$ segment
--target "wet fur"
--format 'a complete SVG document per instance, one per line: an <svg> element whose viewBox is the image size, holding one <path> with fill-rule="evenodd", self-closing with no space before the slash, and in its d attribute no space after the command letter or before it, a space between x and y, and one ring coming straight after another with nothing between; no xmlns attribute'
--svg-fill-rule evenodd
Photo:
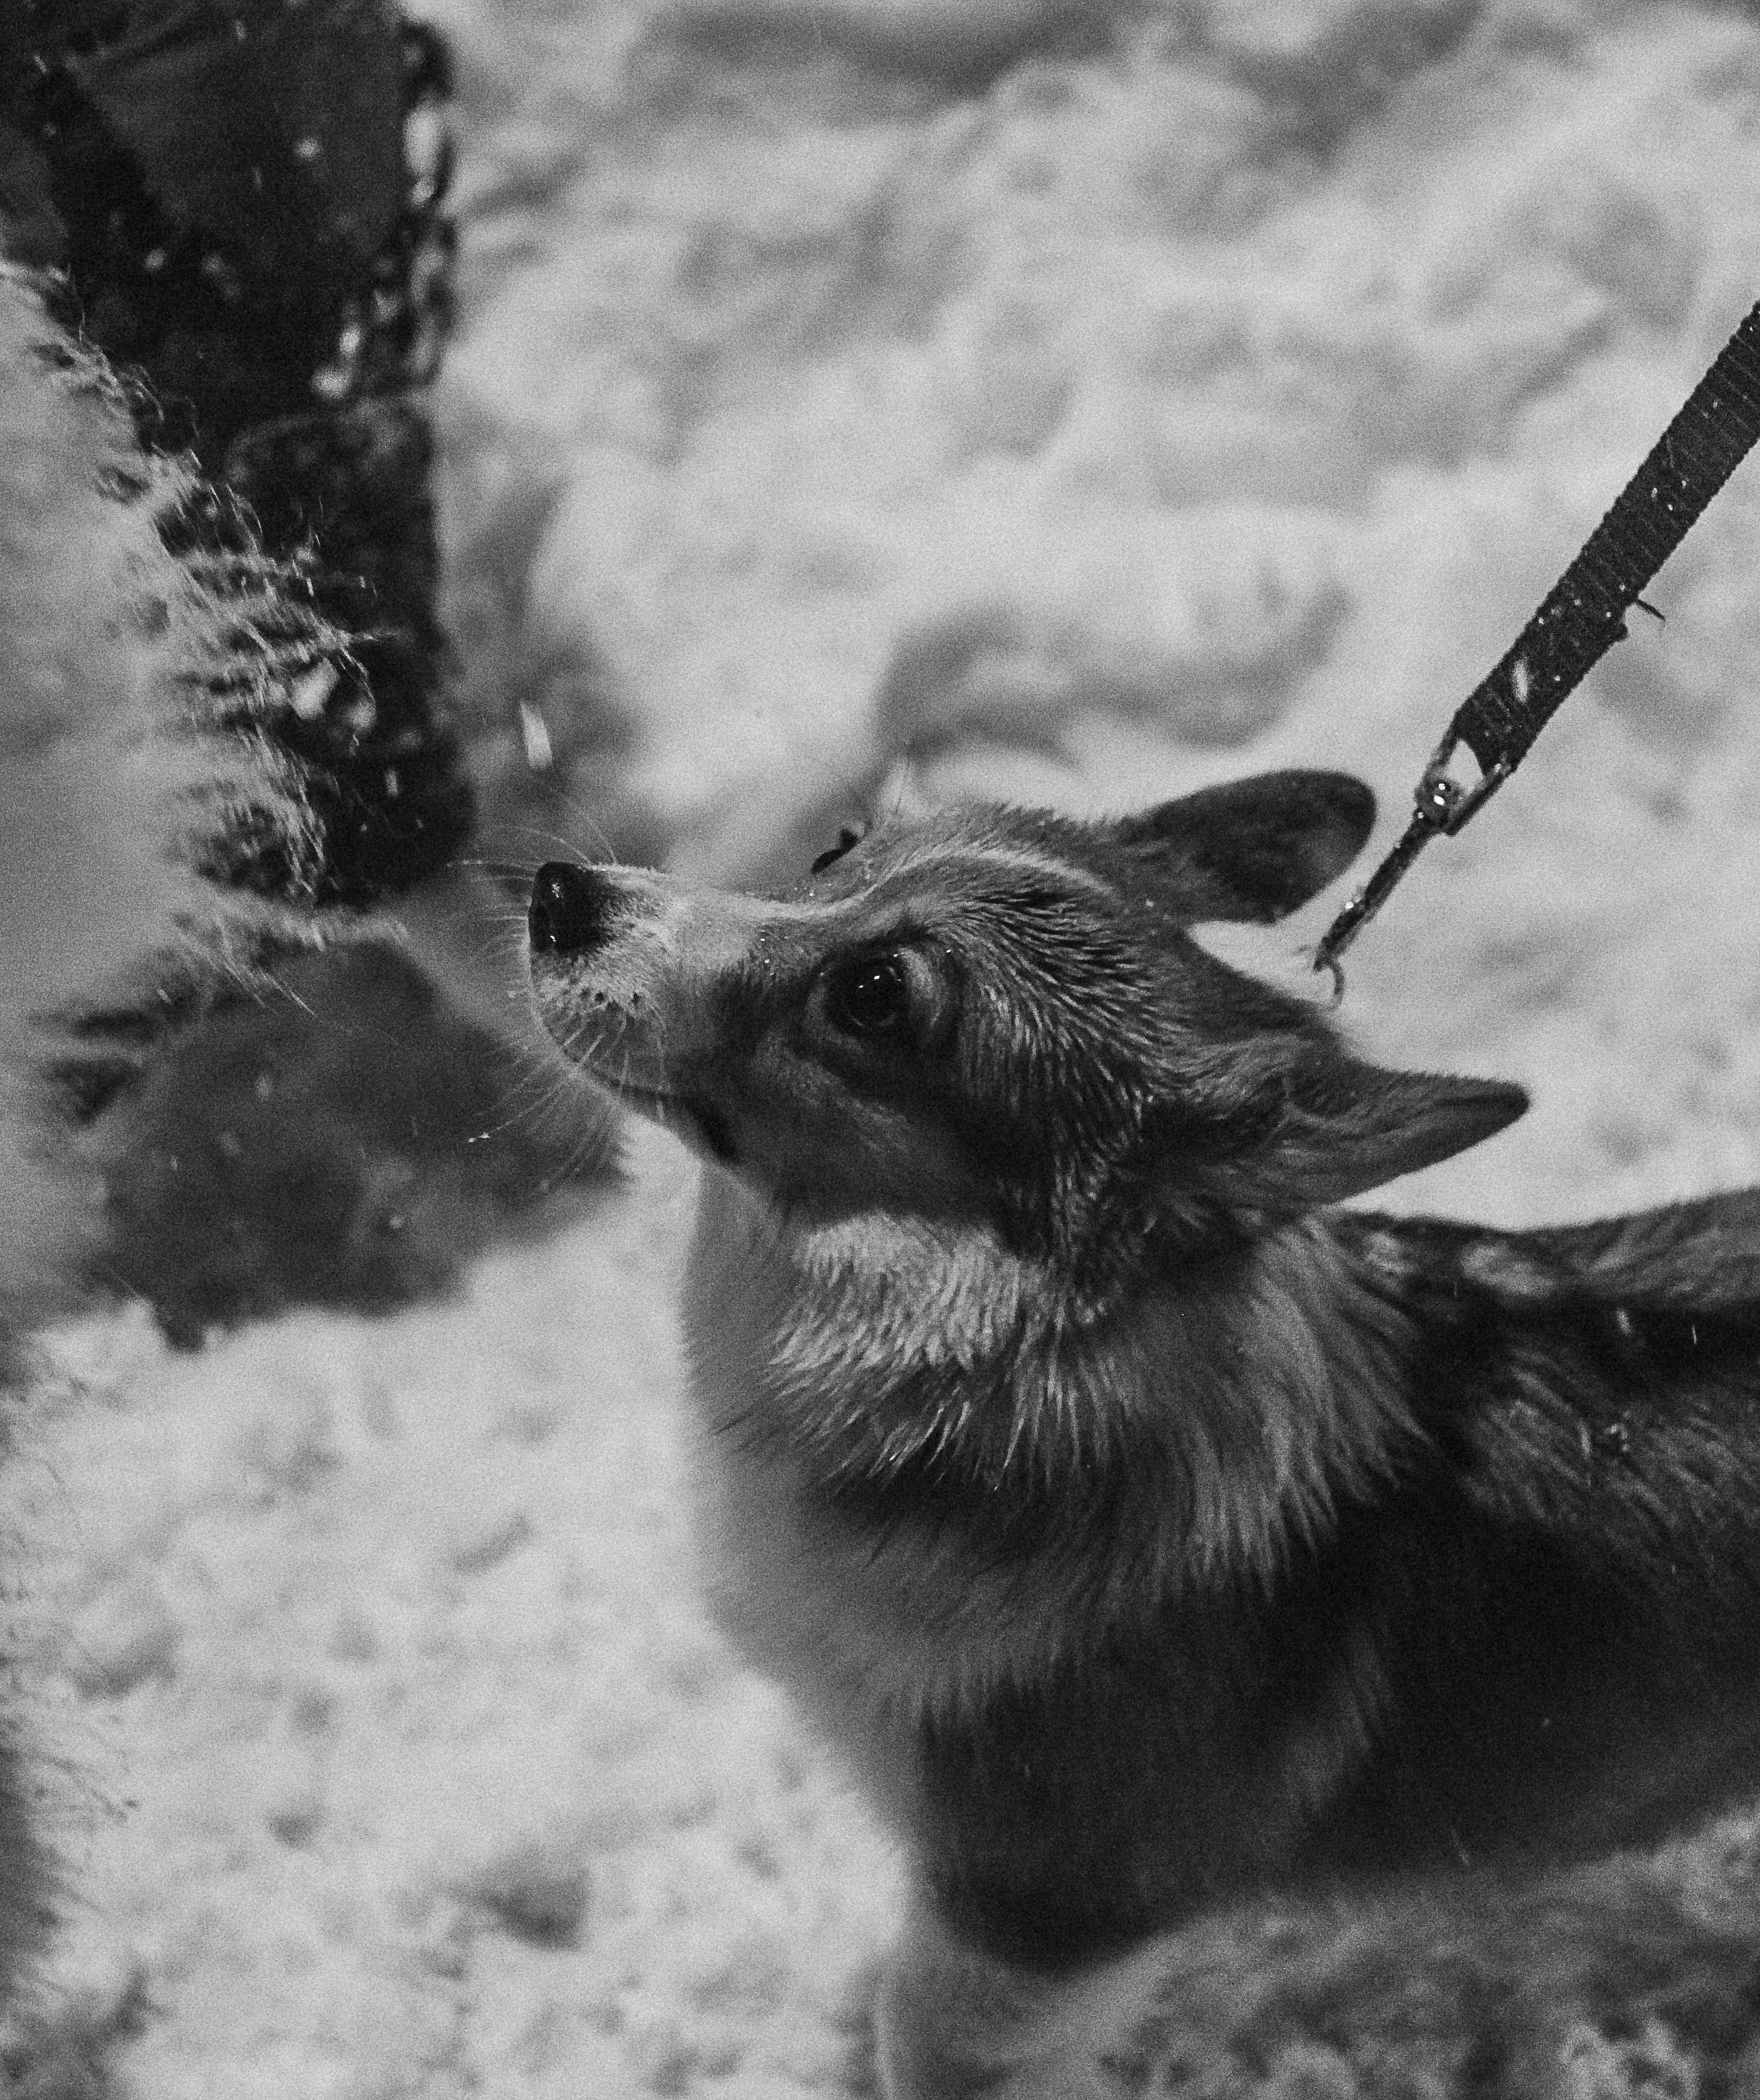
<svg viewBox="0 0 1760 2100"><path fill-rule="evenodd" d="M883 831L775 900L695 895L632 870L541 876L532 920L539 1008L565 1049L688 1136L708 1159L686 1294L715 1604L730 1632L843 1745L917 1861L917 1903L881 2006L888 2091L904 2096L1114 2091L1096 2067L1178 1965L1154 1935L1266 1896L1444 1887L1481 1911L1621 1846L1649 1846L1752 1790L1760 1765L1760 1201L1752 1193L1578 1229L1511 1234L1330 1207L1492 1133L1521 1110L1517 1089L1364 1066L1320 1013L1215 961L1184 930L1204 917L1275 918L1339 872L1368 832L1367 797L1332 775L1277 775L1105 826L1004 810L955 812ZM908 962L909 1037L870 1043L834 1020L852 970L880 953Z"/></svg>

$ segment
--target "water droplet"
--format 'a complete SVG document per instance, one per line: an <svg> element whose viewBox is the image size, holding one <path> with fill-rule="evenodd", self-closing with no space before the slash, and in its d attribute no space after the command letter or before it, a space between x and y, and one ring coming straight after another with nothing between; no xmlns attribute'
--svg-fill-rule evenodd
<svg viewBox="0 0 1760 2100"><path fill-rule="evenodd" d="M547 726L540 711L527 701L519 702L518 711L526 763L533 772L548 771L554 763L554 747Z"/></svg>
<svg viewBox="0 0 1760 2100"><path fill-rule="evenodd" d="M325 660L304 673L293 682L290 701L295 717L302 721L311 721L320 717L337 682L340 674L335 663Z"/></svg>
<svg viewBox="0 0 1760 2100"><path fill-rule="evenodd" d="M338 402L346 398L359 381L366 338L366 329L358 314L350 314L341 329L332 359L313 373L310 384L314 392L326 401Z"/></svg>
<svg viewBox="0 0 1760 2100"><path fill-rule="evenodd" d="M413 182L412 201L419 207L431 201L446 160L448 143L446 121L440 109L432 103L423 103L413 108L404 121L403 139L405 162Z"/></svg>
<svg viewBox="0 0 1760 2100"><path fill-rule="evenodd" d="M236 267L227 258L218 251L211 251L203 257L200 267L202 277L229 303L236 303L242 297L242 281Z"/></svg>
<svg viewBox="0 0 1760 2100"><path fill-rule="evenodd" d="M1630 1431L1623 1418L1614 1417L1595 1425L1591 1433L1594 1447L1599 1455L1623 1459L1630 1454Z"/></svg>

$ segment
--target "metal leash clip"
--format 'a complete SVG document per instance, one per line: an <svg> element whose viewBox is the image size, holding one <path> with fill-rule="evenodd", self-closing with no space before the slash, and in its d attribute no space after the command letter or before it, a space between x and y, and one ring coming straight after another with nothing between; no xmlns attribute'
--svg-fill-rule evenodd
<svg viewBox="0 0 1760 2100"><path fill-rule="evenodd" d="M1625 615L1634 606L1662 617L1640 594L1760 435L1760 304L1749 311L1510 650L1462 704L1423 771L1407 829L1362 889L1352 898L1315 949L1314 968L1332 971L1336 991L1343 991L1339 959L1432 837L1456 835L1508 779L1551 716L1608 648L1626 634ZM1449 770L1463 744L1481 769L1476 781L1462 784Z"/></svg>
<svg viewBox="0 0 1760 2100"><path fill-rule="evenodd" d="M1315 950L1314 969L1330 969L1339 978L1339 959L1365 925L1370 922L1425 846L1435 837L1456 836L1514 771L1514 760L1499 758L1472 783L1463 786L1448 770L1464 740L1452 727L1432 754L1414 792L1414 810L1403 835L1379 864L1364 888L1352 894Z"/></svg>

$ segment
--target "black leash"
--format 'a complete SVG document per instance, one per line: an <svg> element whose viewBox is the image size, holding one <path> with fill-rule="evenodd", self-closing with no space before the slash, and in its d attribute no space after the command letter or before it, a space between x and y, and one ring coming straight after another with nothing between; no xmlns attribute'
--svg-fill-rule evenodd
<svg viewBox="0 0 1760 2100"><path fill-rule="evenodd" d="M1626 633L1625 615L1634 603L1653 613L1639 595L1760 436L1760 304L1744 319L1643 464L1511 646L1458 709L1423 773L1407 830L1361 891L1352 896L1316 948L1314 968L1337 970L1339 958L1381 907L1418 854L1435 836L1457 834L1509 778L1545 725L1601 656ZM1463 744L1478 764L1480 778L1463 784L1449 770Z"/></svg>

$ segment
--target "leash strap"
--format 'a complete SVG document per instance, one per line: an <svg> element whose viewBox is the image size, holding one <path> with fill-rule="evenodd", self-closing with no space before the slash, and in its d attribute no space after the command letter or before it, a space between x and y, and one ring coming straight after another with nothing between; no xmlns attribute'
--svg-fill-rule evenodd
<svg viewBox="0 0 1760 2100"><path fill-rule="evenodd" d="M1745 318L1589 539L1504 655L1459 708L1424 770L1407 830L1361 891L1352 897L1315 950L1314 968L1336 969L1339 958L1380 908L1420 850L1436 835L1456 835L1514 771L1546 722L1604 653L1626 633L1625 615L1634 603L1653 613L1639 595L1760 436L1760 303ZM1478 779L1463 783L1450 770L1463 745L1480 768Z"/></svg>

